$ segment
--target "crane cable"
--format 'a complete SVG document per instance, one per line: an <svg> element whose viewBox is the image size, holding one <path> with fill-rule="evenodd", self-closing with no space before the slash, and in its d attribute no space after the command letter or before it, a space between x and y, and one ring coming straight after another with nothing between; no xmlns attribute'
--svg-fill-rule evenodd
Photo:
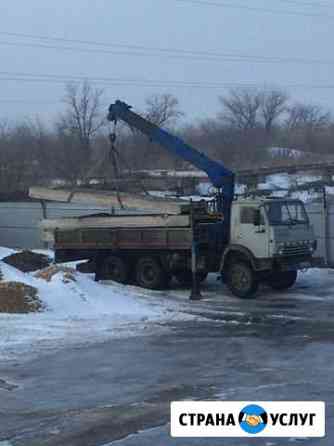
<svg viewBox="0 0 334 446"><path fill-rule="evenodd" d="M115 180L114 185L116 192L118 202L122 210L125 207L122 201L120 193L120 186L119 182L120 178L119 163L118 163L120 156L115 144L117 139L116 130L117 125L117 121L115 121L113 131L109 133L109 137L110 147L108 154L108 158L111 163L111 165L113 169Z"/></svg>
<svg viewBox="0 0 334 446"><path fill-rule="evenodd" d="M119 166L123 163L129 174L131 174L133 169L129 164L125 157L121 155L121 153L117 149L115 145L117 138L116 127L117 129L117 120L114 124L113 131L109 134L110 148L109 156L109 160L111 159L114 167L115 165L118 173L118 178L121 179L120 171ZM149 197L150 195L143 182L142 179L138 178L138 184L143 194ZM135 133L135 130L130 126L132 133ZM113 156L115 158L113 161ZM115 166L114 169L115 171Z"/></svg>

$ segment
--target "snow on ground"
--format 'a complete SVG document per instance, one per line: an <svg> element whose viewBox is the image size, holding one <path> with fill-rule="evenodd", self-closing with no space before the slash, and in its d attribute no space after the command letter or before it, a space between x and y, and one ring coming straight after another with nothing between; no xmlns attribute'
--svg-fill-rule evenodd
<svg viewBox="0 0 334 446"><path fill-rule="evenodd" d="M175 192L168 191L164 191L156 190L158 191L152 190L147 192L149 193L148 194L153 197L158 198L175 198Z"/></svg>
<svg viewBox="0 0 334 446"><path fill-rule="evenodd" d="M0 260L10 255L15 253L16 252L15 250L4 247L0 247Z"/></svg>
<svg viewBox="0 0 334 446"><path fill-rule="evenodd" d="M329 269L325 268L323 269L313 268L315 269L310 269L303 272L299 274L298 282L302 287L314 289L314 294L316 294L317 290L321 289L325 289L329 292L333 291L333 297L334 295L334 269Z"/></svg>
<svg viewBox="0 0 334 446"><path fill-rule="evenodd" d="M190 290L178 290L158 292L114 283L95 283L93 275L74 273L75 280L64 284L62 272L56 274L49 283L42 279L36 278L34 273L23 273L11 266L1 262L1 258L15 251L0 247L0 268L6 281L18 281L37 288L39 296L45 307L44 311L40 313L20 315L0 314L0 360L29 359L34 353L54 351L68 345L82 345L104 341L114 337L134 336L138 334L150 334L157 331L168 330L166 323L206 317L202 315L194 316L189 314L193 308L188 300ZM289 291L289 298L304 299L322 299L321 291L334 294L334 271L314 269L300 275L295 290ZM210 299L212 306L211 311L215 311L213 298L220 302L223 296L228 305L234 305L236 298L224 293L219 293L209 280L208 289L204 294ZM203 301L203 308L208 312L207 303ZM217 282L212 275L212 281Z"/></svg>
<svg viewBox="0 0 334 446"><path fill-rule="evenodd" d="M311 190L306 190L304 191L297 191L290 194L289 197L292 198L300 200L305 203L310 203L315 201L319 199L320 195L319 196L319 192L315 192Z"/></svg>
<svg viewBox="0 0 334 446"><path fill-rule="evenodd" d="M322 177L308 174L294 174L280 173L266 176L263 182L259 183L257 186L257 190L267 192L269 191L274 197L289 197L299 199L306 203L315 200L319 198L319 192L314 190L311 184L321 181ZM210 200L215 194L215 189L210 182L200 182L196 188L197 195L180 197L180 199L197 201L201 199L209 197ZM168 197L169 198L175 198L175 194L172 192L158 191L149 191L150 195L160 198ZM235 188L236 195L244 195L247 191L246 184L236 183ZM289 190L301 186L306 186L310 185L308 190L300 190L289 193ZM334 195L334 187L327 186L326 188L328 195Z"/></svg>
<svg viewBox="0 0 334 446"><path fill-rule="evenodd" d="M282 147L270 147L266 149L266 150L268 154L269 155L274 159L280 158L296 160L300 159L304 157L308 154L309 156L309 153L294 149Z"/></svg>
<svg viewBox="0 0 334 446"><path fill-rule="evenodd" d="M282 173L284 174L276 174L267 176L265 184L266 184L268 189L274 189L272 190L279 189L288 189L291 185L290 180L291 182L291 175L286 174Z"/></svg>
<svg viewBox="0 0 334 446"><path fill-rule="evenodd" d="M281 174L268 175L263 183L259 183L257 189L261 191L271 191L272 196L285 198L284 197L299 199L305 203L309 203L319 199L322 195L318 191L314 189L314 183L321 181L321 176L302 174L289 174L281 173ZM326 189L328 196L334 195L334 187L327 186ZM243 194L246 192L240 186L236 190L236 194ZM305 185L305 190L297 190L291 193L291 189Z"/></svg>
<svg viewBox="0 0 334 446"><path fill-rule="evenodd" d="M162 299L154 299L154 293L141 290L137 288L113 283L95 283L93 275L86 275L76 272L74 274L75 280L64 284L62 272L56 274L50 282L36 278L34 273L22 273L15 268L0 261L0 266L3 276L3 280L20 282L37 288L39 297L45 307L42 313L20 315L0 314L0 358L12 358L23 355L28 352L33 353L41 349L53 349L67 344L92 342L98 340L108 339L112 336L128 336L135 335L139 330L147 332L159 324L167 321L192 318L181 312L178 302L169 302ZM0 248L0 259L14 251ZM155 292L157 298L160 292Z"/></svg>

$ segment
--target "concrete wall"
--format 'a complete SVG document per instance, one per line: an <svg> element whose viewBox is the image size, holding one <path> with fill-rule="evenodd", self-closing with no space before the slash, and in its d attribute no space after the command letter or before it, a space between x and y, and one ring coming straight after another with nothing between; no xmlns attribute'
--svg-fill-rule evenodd
<svg viewBox="0 0 334 446"><path fill-rule="evenodd" d="M35 249L43 247L40 238L38 227L38 223L43 217L43 212L40 203L0 203L0 246L4 246L12 248L26 248ZM47 206L47 218L72 217L70 216L85 215L95 213L110 212L109 209L89 206L57 203L49 203Z"/></svg>

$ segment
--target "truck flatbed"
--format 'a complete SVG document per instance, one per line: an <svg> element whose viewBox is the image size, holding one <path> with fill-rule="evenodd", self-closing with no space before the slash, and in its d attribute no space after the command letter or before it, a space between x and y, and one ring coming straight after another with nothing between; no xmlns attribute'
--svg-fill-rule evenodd
<svg viewBox="0 0 334 446"><path fill-rule="evenodd" d="M43 241L50 242L54 242L55 240L54 234L58 231L66 231L102 229L112 229L121 228L125 229L138 228L169 228L173 227L182 228L190 227L190 215L166 215L162 214L146 215L141 215L135 214L133 215L96 215L48 220L44 220L40 223L41 235Z"/></svg>

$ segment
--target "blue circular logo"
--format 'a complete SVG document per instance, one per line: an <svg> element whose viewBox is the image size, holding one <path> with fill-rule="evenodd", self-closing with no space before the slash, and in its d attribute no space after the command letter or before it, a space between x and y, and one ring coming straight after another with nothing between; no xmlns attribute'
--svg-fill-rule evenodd
<svg viewBox="0 0 334 446"><path fill-rule="evenodd" d="M239 417L239 422L240 426L246 433L251 434L257 434L261 432L266 428L268 421L268 416L265 410L261 406L255 405L248 405L240 412Z"/></svg>

